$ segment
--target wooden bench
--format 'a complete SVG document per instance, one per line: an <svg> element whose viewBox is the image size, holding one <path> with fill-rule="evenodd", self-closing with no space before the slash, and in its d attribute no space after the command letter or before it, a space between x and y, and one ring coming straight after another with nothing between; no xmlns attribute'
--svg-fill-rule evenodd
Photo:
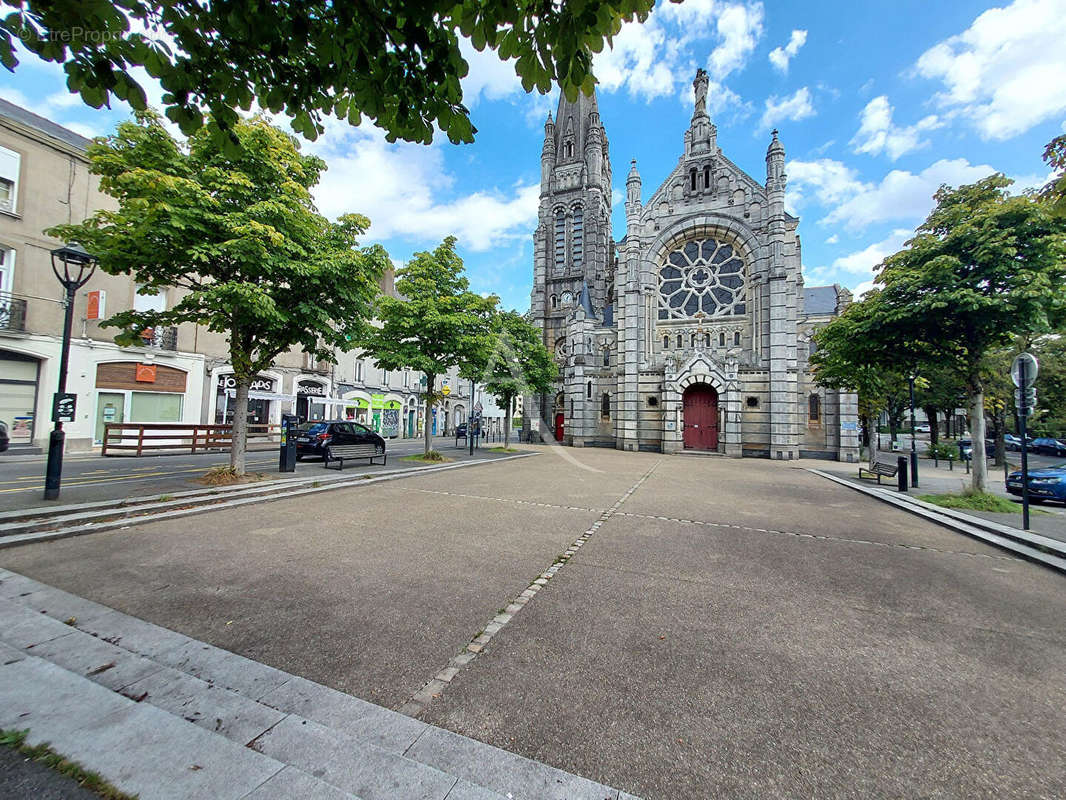
<svg viewBox="0 0 1066 800"><path fill-rule="evenodd" d="M891 462L879 460L875 460L872 467L859 466L859 478L861 479L865 473L872 476L876 476L878 484L880 485L882 477L896 477L898 470L898 461Z"/></svg>
<svg viewBox="0 0 1066 800"><path fill-rule="evenodd" d="M375 458L381 458L384 465L387 461L387 455L384 450L378 451L377 446L372 444L357 444L355 445L327 445L323 462L325 468L329 468L330 462L334 461L339 462L337 469L342 470L346 460L360 459L367 458L372 465Z"/></svg>

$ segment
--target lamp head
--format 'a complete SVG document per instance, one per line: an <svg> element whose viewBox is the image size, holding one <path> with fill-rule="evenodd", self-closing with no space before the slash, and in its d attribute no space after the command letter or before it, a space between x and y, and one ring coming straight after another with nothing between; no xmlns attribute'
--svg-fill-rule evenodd
<svg viewBox="0 0 1066 800"><path fill-rule="evenodd" d="M74 242L70 242L63 246L51 251L53 270L57 278L64 287L71 291L79 288L87 282L95 270L97 259L78 244Z"/></svg>

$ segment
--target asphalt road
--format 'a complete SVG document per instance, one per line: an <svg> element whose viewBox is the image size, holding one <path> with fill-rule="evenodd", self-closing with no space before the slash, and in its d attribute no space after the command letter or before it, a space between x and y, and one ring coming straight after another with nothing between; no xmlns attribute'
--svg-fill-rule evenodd
<svg viewBox="0 0 1066 800"><path fill-rule="evenodd" d="M584 532L592 537L420 714L425 720L648 798L905 797L1066 797L1066 595L1063 577L785 463L541 447L541 456L442 474L331 492L327 501L294 499L0 551L0 565L132 614L393 708L399 708Z"/></svg>
<svg viewBox="0 0 1066 800"><path fill-rule="evenodd" d="M229 455L222 453L194 454L133 457L70 456L64 460L60 502L65 504L121 498L202 488L195 480L211 467L229 463ZM12 455L10 451L0 454L0 511L50 505L56 501L43 501L44 477L46 463L43 456L28 459ZM247 469L252 472L276 473L278 461L277 450L248 452ZM422 440L388 440L387 449L390 458L423 452ZM309 460L296 463L297 474L322 470L321 460ZM445 452L454 449L455 439L438 437L434 441L434 447ZM362 471L373 472L383 468L378 465Z"/></svg>

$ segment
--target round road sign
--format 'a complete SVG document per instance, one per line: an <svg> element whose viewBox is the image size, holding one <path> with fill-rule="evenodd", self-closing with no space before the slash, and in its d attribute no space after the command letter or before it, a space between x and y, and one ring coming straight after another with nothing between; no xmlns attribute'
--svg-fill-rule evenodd
<svg viewBox="0 0 1066 800"><path fill-rule="evenodd" d="M1023 362L1025 366L1025 380L1028 385L1032 385L1037 376L1039 367L1037 359L1032 355L1028 353L1022 353L1014 359L1011 368L1011 374L1012 380L1016 387L1021 387L1021 373Z"/></svg>

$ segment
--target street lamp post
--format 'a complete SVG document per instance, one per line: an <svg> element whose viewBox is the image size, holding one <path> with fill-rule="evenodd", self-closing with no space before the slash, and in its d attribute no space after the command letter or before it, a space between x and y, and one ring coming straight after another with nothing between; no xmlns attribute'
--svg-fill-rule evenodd
<svg viewBox="0 0 1066 800"><path fill-rule="evenodd" d="M912 372L909 376L910 408L911 436L910 468L911 470L911 486L917 488L918 486L918 459L916 447L915 414L915 377Z"/></svg>
<svg viewBox="0 0 1066 800"><path fill-rule="evenodd" d="M76 398L66 393L66 384L75 297L76 291L88 282L95 270L97 259L75 243L71 242L60 248L51 251L53 271L64 289L66 296L65 318L59 371L58 388L54 397L52 419L55 425L50 435L46 470L44 499L51 500L59 498L65 435L62 421L73 421L76 405Z"/></svg>

